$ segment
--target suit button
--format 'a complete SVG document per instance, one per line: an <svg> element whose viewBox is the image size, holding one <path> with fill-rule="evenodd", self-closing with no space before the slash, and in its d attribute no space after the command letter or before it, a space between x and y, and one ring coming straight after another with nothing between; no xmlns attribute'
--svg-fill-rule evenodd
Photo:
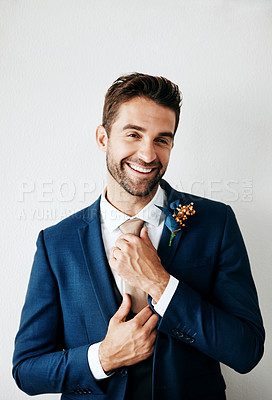
<svg viewBox="0 0 272 400"><path fill-rule="evenodd" d="M188 338L188 342L191 344L193 344L195 342L195 338Z"/></svg>
<svg viewBox="0 0 272 400"><path fill-rule="evenodd" d="M176 329L172 329L172 334L179 338L184 338L184 333L179 330L175 328Z"/></svg>
<svg viewBox="0 0 272 400"><path fill-rule="evenodd" d="M174 328L176 329L172 329L172 331L171 331L173 335L177 336L178 332L179 332L178 329Z"/></svg>
<svg viewBox="0 0 272 400"><path fill-rule="evenodd" d="M127 370L128 369L123 368L120 372L120 374L124 377L126 377L128 373Z"/></svg>
<svg viewBox="0 0 272 400"><path fill-rule="evenodd" d="M93 392L89 389L84 389L81 391L85 394L89 394Z"/></svg>

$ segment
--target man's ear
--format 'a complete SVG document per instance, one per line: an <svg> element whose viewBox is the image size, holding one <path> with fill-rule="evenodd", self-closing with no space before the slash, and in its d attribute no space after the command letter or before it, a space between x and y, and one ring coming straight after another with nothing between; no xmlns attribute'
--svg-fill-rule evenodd
<svg viewBox="0 0 272 400"><path fill-rule="evenodd" d="M107 144L108 138L107 133L103 125L99 125L96 130L96 141L99 149L102 151L106 152L107 148Z"/></svg>

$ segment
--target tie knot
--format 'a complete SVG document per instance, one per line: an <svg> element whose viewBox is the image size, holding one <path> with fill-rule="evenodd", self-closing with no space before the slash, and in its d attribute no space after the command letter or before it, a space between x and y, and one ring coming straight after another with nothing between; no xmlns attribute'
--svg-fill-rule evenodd
<svg viewBox="0 0 272 400"><path fill-rule="evenodd" d="M128 220L119 226L119 228L123 234L129 233L139 236L142 226L143 228L144 221L138 218L134 218Z"/></svg>

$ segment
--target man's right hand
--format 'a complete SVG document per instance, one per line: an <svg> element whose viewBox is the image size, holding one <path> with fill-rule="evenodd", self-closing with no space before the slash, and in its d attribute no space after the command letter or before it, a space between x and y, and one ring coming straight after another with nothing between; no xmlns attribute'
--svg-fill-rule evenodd
<svg viewBox="0 0 272 400"><path fill-rule="evenodd" d="M154 351L154 343L156 338L157 332L156 328L158 320L157 315L153 313L149 306L147 306L138 313L133 319L126 321L126 319L131 307L131 301L128 294L124 294L121 306L110 320L107 333L105 338L101 343L99 349L99 355L101 366L106 373L114 369L135 364L149 357Z"/></svg>

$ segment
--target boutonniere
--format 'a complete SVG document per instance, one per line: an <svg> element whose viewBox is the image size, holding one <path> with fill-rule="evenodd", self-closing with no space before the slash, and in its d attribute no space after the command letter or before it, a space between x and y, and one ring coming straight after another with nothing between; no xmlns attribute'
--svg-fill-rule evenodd
<svg viewBox="0 0 272 400"><path fill-rule="evenodd" d="M196 211L195 211L193 207L194 203L192 203L185 205L181 205L179 201L180 200L177 200L171 203L170 204L170 210L166 208L158 206L157 207L163 211L166 216L165 223L166 227L170 230L171 234L169 242L169 246L171 246L172 242L178 231L179 231L185 226L185 222L188 218L190 216L194 215Z"/></svg>

